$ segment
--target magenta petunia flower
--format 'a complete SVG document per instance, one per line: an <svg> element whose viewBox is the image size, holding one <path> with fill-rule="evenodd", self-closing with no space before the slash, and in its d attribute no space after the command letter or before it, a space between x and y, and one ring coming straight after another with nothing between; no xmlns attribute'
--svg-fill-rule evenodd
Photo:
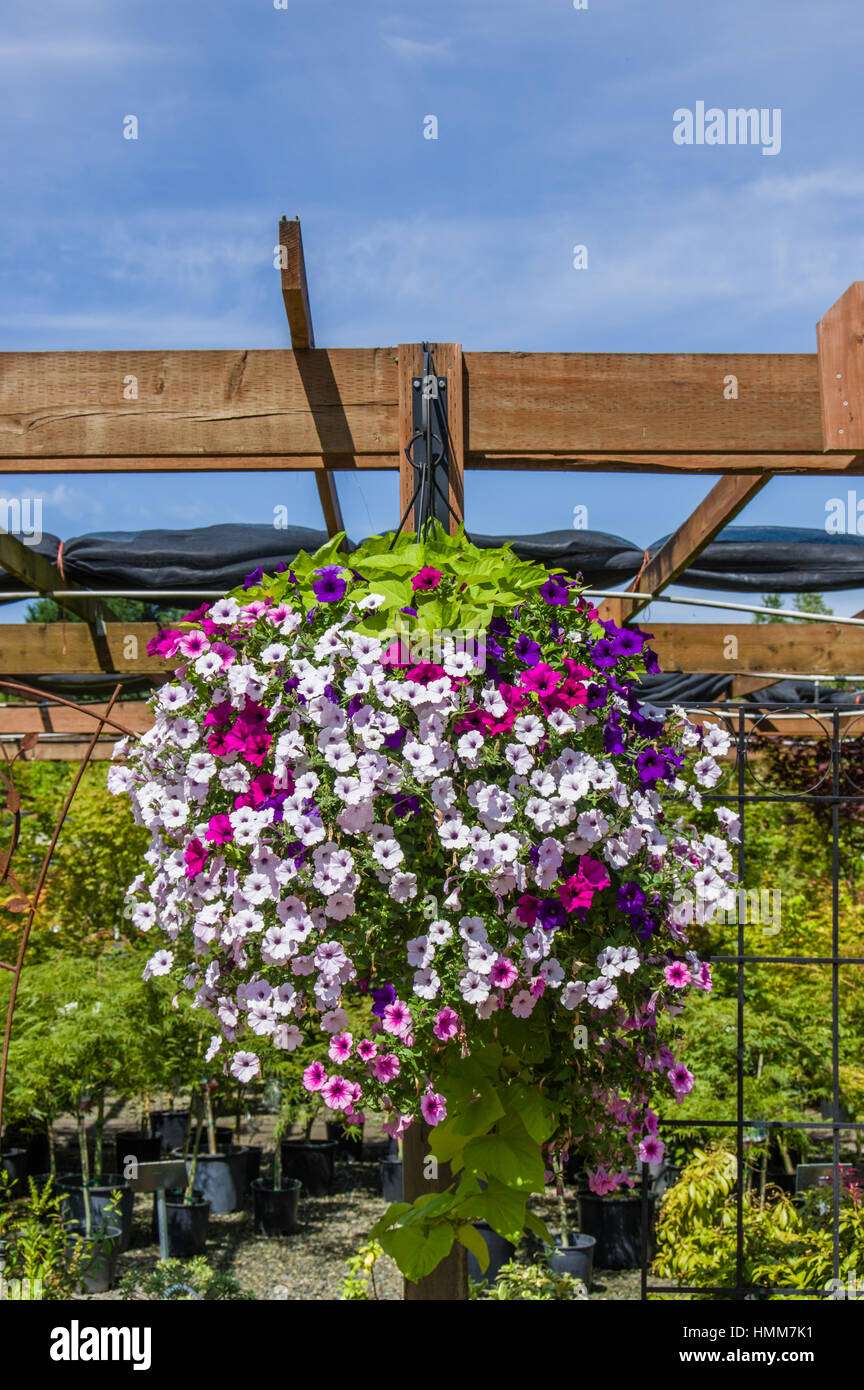
<svg viewBox="0 0 864 1390"><path fill-rule="evenodd" d="M401 1066L397 1057L391 1054L382 1054L375 1058L372 1064L372 1068L377 1080L385 1084L393 1080L400 1074Z"/></svg>
<svg viewBox="0 0 864 1390"><path fill-rule="evenodd" d="M430 1091L423 1096L420 1103L421 1113L427 1124L434 1127L446 1118L447 1111L445 1099L442 1095Z"/></svg>
<svg viewBox="0 0 864 1390"><path fill-rule="evenodd" d="M328 1050L329 1055L332 1061L339 1063L345 1062L350 1056L352 1051L353 1041L351 1033L343 1032L332 1036Z"/></svg>
<svg viewBox="0 0 864 1390"><path fill-rule="evenodd" d="M208 842L219 845L233 841L234 833L229 817L222 814L211 817L205 837Z"/></svg>
<svg viewBox="0 0 864 1390"><path fill-rule="evenodd" d="M397 999L392 1003L386 1006L383 1015L383 1024L385 1031L398 1036L404 1036L411 1026L411 1015L407 1005L402 1001Z"/></svg>
<svg viewBox="0 0 864 1390"><path fill-rule="evenodd" d="M377 1054L377 1045L372 1039L362 1039L356 1046L357 1053L361 1060L368 1063L373 1061Z"/></svg>
<svg viewBox="0 0 864 1390"><path fill-rule="evenodd" d="M319 1060L311 1064L304 1070L302 1078L304 1088L308 1091L312 1092L321 1090L328 1080L328 1076L325 1068Z"/></svg>
<svg viewBox="0 0 864 1390"><path fill-rule="evenodd" d="M675 961L665 967L665 978L668 984L679 989L684 988L692 982L692 977L686 965L681 961Z"/></svg>
<svg viewBox="0 0 864 1390"><path fill-rule="evenodd" d="M459 1016L452 1008L446 1007L438 1012L433 1028L433 1032L440 1041L445 1042L456 1035L459 1029Z"/></svg>
<svg viewBox="0 0 864 1390"><path fill-rule="evenodd" d="M345 1110L352 1104L354 1099L353 1086L343 1077L338 1075L329 1078L321 1088L321 1096L328 1108L336 1110Z"/></svg>
<svg viewBox="0 0 864 1390"><path fill-rule="evenodd" d="M195 839L191 840L185 851L184 856L186 867L185 873L187 878L192 879L203 871L209 852L196 837Z"/></svg>
<svg viewBox="0 0 864 1390"><path fill-rule="evenodd" d="M680 1097L690 1093L695 1080L694 1076L683 1063L676 1063L667 1073L676 1096Z"/></svg>
<svg viewBox="0 0 864 1390"><path fill-rule="evenodd" d="M517 968L509 958L501 956L495 961L490 972L490 981L495 987L507 989L514 983L518 976Z"/></svg>
<svg viewBox="0 0 864 1390"><path fill-rule="evenodd" d="M412 588L416 591L427 591L434 590L442 578L442 573L428 566L422 568L411 580Z"/></svg>
<svg viewBox="0 0 864 1390"><path fill-rule="evenodd" d="M665 1150L665 1144L655 1136L649 1136L640 1143L638 1154L640 1161L651 1164L658 1163L662 1160Z"/></svg>

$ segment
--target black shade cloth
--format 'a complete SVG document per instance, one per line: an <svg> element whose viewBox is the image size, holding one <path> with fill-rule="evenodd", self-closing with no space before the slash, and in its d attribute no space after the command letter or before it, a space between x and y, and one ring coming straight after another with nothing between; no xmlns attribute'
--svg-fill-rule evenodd
<svg viewBox="0 0 864 1390"><path fill-rule="evenodd" d="M239 523L181 530L105 531L72 538L63 544L64 572L68 580L93 588L158 589L181 595L196 589L225 591L240 584L246 575L259 567L272 574L281 562L289 565L301 549L312 552L328 541L326 532L297 526L287 528ZM864 588L864 537L829 534L816 528L727 527L678 580L683 586L703 589L793 593ZM642 564L645 552L630 541L612 534L583 530L561 530L527 536L492 536L471 534L471 540L483 549L510 542L517 556L581 575L590 587L614 588L635 578ZM47 534L33 549L56 564L59 540ZM0 570L0 588L27 593L26 586ZM649 554L656 554L666 537L650 545Z"/></svg>
<svg viewBox="0 0 864 1390"><path fill-rule="evenodd" d="M644 675L638 683L637 697L661 708L684 702L711 701L723 698L732 679L729 674L719 675L670 672L653 675Z"/></svg>
<svg viewBox="0 0 864 1390"><path fill-rule="evenodd" d="M312 553L328 541L327 532L297 526L278 530L275 526L235 523L178 531L160 530L94 533L70 540L64 546L65 569L70 578L94 588L143 588L185 590L197 588L227 590L240 584L246 575L261 566L266 574L274 572L280 563L290 564L301 549Z"/></svg>
<svg viewBox="0 0 864 1390"><path fill-rule="evenodd" d="M525 536L488 536L471 533L468 538L479 548L496 548L511 542L515 554L521 559L537 562L565 570L571 577L581 573L587 584L598 587L615 586L631 578L638 572L644 557L644 551L627 540L607 533L570 529Z"/></svg>
<svg viewBox="0 0 864 1390"><path fill-rule="evenodd" d="M763 526L732 526L724 529L677 581L681 585L703 589L793 593L864 588L864 538L856 535L829 535L823 529ZM652 556L668 537L664 537L648 548Z"/></svg>

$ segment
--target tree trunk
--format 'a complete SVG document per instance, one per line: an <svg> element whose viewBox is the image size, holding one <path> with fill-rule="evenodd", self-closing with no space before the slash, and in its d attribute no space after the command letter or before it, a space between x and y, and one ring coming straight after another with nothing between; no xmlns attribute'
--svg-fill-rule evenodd
<svg viewBox="0 0 864 1390"><path fill-rule="evenodd" d="M439 1163L437 1177L426 1177L424 1171L429 1150L429 1126L416 1120L403 1137L403 1193L405 1202L412 1202L421 1194L444 1191L453 1179L449 1165ZM467 1264L467 1250L461 1245L455 1242L453 1249L431 1274L416 1282L404 1281L404 1300L409 1301L466 1301L468 1297Z"/></svg>

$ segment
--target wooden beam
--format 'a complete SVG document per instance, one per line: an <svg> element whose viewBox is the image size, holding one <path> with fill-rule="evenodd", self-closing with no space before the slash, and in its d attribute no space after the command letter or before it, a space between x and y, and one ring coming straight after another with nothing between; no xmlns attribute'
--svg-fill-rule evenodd
<svg viewBox="0 0 864 1390"><path fill-rule="evenodd" d="M736 675L778 672L826 675L864 674L864 629L831 623L720 623L649 624L655 638L651 644L657 652L662 670ZM101 670L84 625L58 623L45 625L25 624L0 625L0 669L11 677L42 676L59 672L89 674ZM146 656L146 645L157 629L155 624L107 623L106 636L114 671L164 678L179 663Z"/></svg>
<svg viewBox="0 0 864 1390"><path fill-rule="evenodd" d="M396 414L398 391L394 348L386 349L219 351L184 352L0 353L0 472L15 461L27 461L26 472L57 459L67 459L66 472L87 466L86 460L112 459L112 470L139 472L141 459L188 460L179 466L195 468L204 460L221 455L234 468L240 459L272 458L280 468L284 459L310 457L323 467L322 454L350 460L357 456L396 456L399 447Z"/></svg>
<svg viewBox="0 0 864 1390"><path fill-rule="evenodd" d="M778 672L791 674L836 676L864 673L864 629L828 623L753 623L659 624L652 622L649 627L654 636L651 642L663 671L679 671L684 673L753 674Z"/></svg>
<svg viewBox="0 0 864 1390"><path fill-rule="evenodd" d="M299 218L291 222L283 215L279 225L280 266L282 292L290 328L292 347L296 349L311 349L315 347L301 230Z"/></svg>
<svg viewBox="0 0 864 1390"><path fill-rule="evenodd" d="M864 280L852 284L817 324L818 365L823 441L825 451L864 450Z"/></svg>
<svg viewBox="0 0 864 1390"><path fill-rule="evenodd" d="M202 460L250 460L327 459L327 467L354 466L353 458L377 459L390 468L399 457L399 387L394 348L227 351L0 353L0 468L55 469L57 460L72 460L81 469L111 459L113 468L139 470L139 460L164 460L164 468L200 466ZM466 417L466 467L658 468L667 471L784 471L776 456L788 455L788 471L836 471L859 465L853 451L835 458L823 455L817 355L683 355L465 353L463 367L471 388ZM739 399L725 400L723 382L737 376Z"/></svg>
<svg viewBox="0 0 864 1390"><path fill-rule="evenodd" d="M640 453L818 453L823 449L816 354L627 354L466 352L465 364L470 382L470 451L477 453Z"/></svg>
<svg viewBox="0 0 864 1390"><path fill-rule="evenodd" d="M49 624L0 624L0 669L7 676L43 676L58 673L100 673L102 669L87 627L77 623L53 623ZM146 655L147 642L159 631L156 624L111 622L105 625L105 638L112 672L150 675L163 675L178 664Z"/></svg>
<svg viewBox="0 0 864 1390"><path fill-rule="evenodd" d="M434 349L433 357L436 370L447 380L447 405L449 444L449 504L457 520L451 515L447 524L451 535L464 517L465 422L466 418L467 396L464 368L464 359L461 344L437 344Z"/></svg>
<svg viewBox="0 0 864 1390"><path fill-rule="evenodd" d="M765 472L787 475L836 474L856 476L864 472L864 454L787 453L700 453L648 454L591 452L579 453L480 453L472 448L466 455L465 468L489 471L521 471L625 473L643 473L672 475L725 474L759 474Z"/></svg>
<svg viewBox="0 0 864 1390"><path fill-rule="evenodd" d="M327 468L316 472L315 476L328 536L332 537L345 530L339 496L333 472Z"/></svg>
<svg viewBox="0 0 864 1390"><path fill-rule="evenodd" d="M100 599L83 597L87 591L79 585L64 578L58 566L11 534L0 530L0 568L29 586L33 592L22 594L22 599L37 598L40 592L59 590L81 590L82 598L62 597L55 600L61 609L84 619L88 635L100 670L107 672L112 671L111 656L106 639L105 621L115 616L109 606Z"/></svg>
<svg viewBox="0 0 864 1390"><path fill-rule="evenodd" d="M80 711L46 701L44 705L26 704L0 704L0 735L24 736L29 733L67 734L71 736L92 736L96 717L107 712L107 704L103 702L88 703L87 709L93 712L91 716ZM125 701L114 707L119 721L133 732L144 733L153 725L153 713L144 701ZM109 730L105 736L115 743L119 736L116 731Z"/></svg>
<svg viewBox="0 0 864 1390"><path fill-rule="evenodd" d="M760 476L745 475L721 478L694 511L647 563L641 573L628 588L658 594L682 576L699 555L769 481L770 473ZM651 600L642 598L626 599L620 600L622 620L628 620L644 609Z"/></svg>

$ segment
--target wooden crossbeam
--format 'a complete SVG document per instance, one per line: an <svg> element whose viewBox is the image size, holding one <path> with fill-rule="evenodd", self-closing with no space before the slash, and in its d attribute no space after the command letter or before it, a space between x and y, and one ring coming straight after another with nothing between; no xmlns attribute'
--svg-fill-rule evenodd
<svg viewBox="0 0 864 1390"><path fill-rule="evenodd" d="M197 468L273 467L399 467L400 415L396 348L231 351L0 353L0 470L55 471ZM850 470L861 465L854 451L835 457L824 455L817 355L524 354L464 353L466 467L587 467L706 471L784 471L783 456L790 472ZM724 382L735 377L739 398L724 399Z"/></svg>
<svg viewBox="0 0 864 1390"><path fill-rule="evenodd" d="M759 476L744 475L721 478L694 511L647 563L641 573L628 587L657 594L676 581L692 564L699 555L769 481L770 474ZM620 616L615 620L620 623L631 619L645 608L650 600L643 598L611 600L617 605Z"/></svg>
<svg viewBox="0 0 864 1390"><path fill-rule="evenodd" d="M0 568L27 585L34 592L31 596L35 598L41 592L80 590L82 597L66 596L55 600L62 609L85 620L87 633L101 670L108 672L113 670L105 633L105 622L115 616L104 601L86 596L86 590L79 585L63 578L60 568L16 537L0 529ZM22 593L22 600L29 596Z"/></svg>
<svg viewBox="0 0 864 1390"><path fill-rule="evenodd" d="M652 643L664 670L691 673L749 674L780 672L821 675L864 674L864 629L827 622L757 624L719 621L710 623L649 624L655 639ZM11 678L52 674L58 671L87 674L101 670L83 625L0 624L0 668ZM116 623L106 624L106 637L114 671L162 678L178 663L147 656L146 645L157 629L154 624Z"/></svg>

